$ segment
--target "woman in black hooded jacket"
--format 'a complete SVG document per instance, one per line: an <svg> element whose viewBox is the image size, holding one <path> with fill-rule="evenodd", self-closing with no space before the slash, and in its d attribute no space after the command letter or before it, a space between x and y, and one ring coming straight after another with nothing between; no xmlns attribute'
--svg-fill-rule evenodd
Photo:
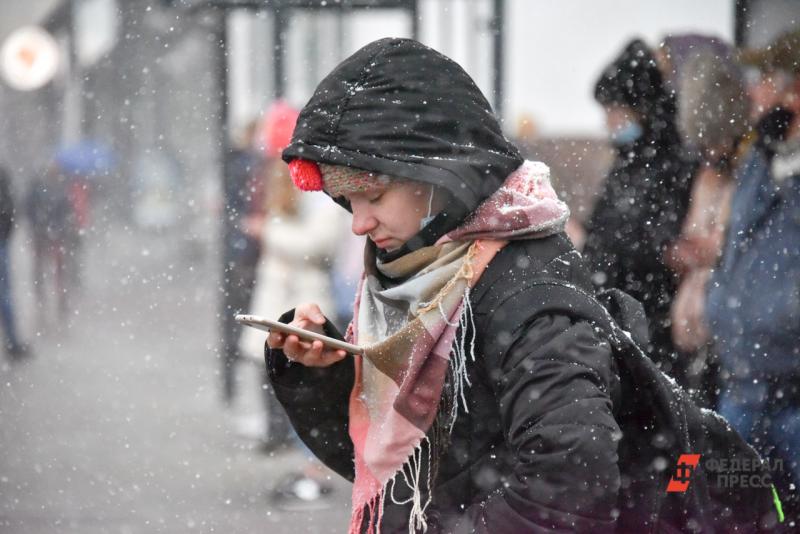
<svg viewBox="0 0 800 534"><path fill-rule="evenodd" d="M675 125L676 115L675 98L667 90L653 54L641 40L636 39L630 42L603 72L595 87L595 99L605 108L616 156L609 171L602 191L587 225L586 241L583 252L593 272L593 281L598 287L618 287L642 302L650 322L651 345L649 352L665 371L669 372L674 357L669 318L670 304L677 287L676 275L665 264L665 251L679 237L688 206L691 180L696 164L686 157Z"/></svg>
<svg viewBox="0 0 800 534"><path fill-rule="evenodd" d="M620 431L613 413L619 386L609 344L591 324L562 314L535 314L527 296L528 282L549 273L589 290L592 282L562 230L567 211L550 189L546 166L525 161L503 135L487 101L468 75L455 62L417 42L405 39L385 39L369 44L341 63L323 80L300 115L291 145L283 153L298 187L324 190L354 215L353 231L368 234L363 282L348 340L377 347L362 358L270 333L267 366L276 393L302 440L326 465L354 483L352 531L400 531L516 533L546 531L610 532L615 528L620 477L616 454ZM362 210L373 209L386 191L396 191L400 184L430 198L427 214L409 210L408 217L422 229L397 244L366 224ZM341 337L315 307L304 305L285 314L280 320ZM411 296L412 307L396 293L428 283L422 273L441 273L453 266L433 292ZM428 254L437 258L420 269L400 267ZM390 460L397 451L412 451L400 466ZM389 311L404 310L394 327ZM380 405L385 393L394 402Z"/></svg>

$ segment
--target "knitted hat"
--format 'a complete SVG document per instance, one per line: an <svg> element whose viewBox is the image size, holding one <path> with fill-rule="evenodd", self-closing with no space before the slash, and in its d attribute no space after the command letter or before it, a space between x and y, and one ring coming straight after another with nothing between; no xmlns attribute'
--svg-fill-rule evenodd
<svg viewBox="0 0 800 534"><path fill-rule="evenodd" d="M302 159L294 159L289 164L290 174L295 185L302 191L318 191L323 190L332 197L337 197L350 193L366 191L375 187L386 184L391 180L389 176L347 166L324 164Z"/></svg>

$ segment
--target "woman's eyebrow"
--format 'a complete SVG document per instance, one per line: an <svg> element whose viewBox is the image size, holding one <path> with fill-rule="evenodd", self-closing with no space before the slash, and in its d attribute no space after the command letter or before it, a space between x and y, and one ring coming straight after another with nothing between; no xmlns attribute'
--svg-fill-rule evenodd
<svg viewBox="0 0 800 534"><path fill-rule="evenodd" d="M376 185L367 189L363 191L359 192L360 193L367 196L372 195L376 193L381 193L385 192L388 188L388 185L384 185L383 184L379 185Z"/></svg>

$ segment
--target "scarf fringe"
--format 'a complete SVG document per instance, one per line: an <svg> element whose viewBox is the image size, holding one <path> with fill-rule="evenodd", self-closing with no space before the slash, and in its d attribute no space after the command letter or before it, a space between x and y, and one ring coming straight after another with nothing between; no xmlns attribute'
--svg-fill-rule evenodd
<svg viewBox="0 0 800 534"><path fill-rule="evenodd" d="M460 335L454 342L450 360L451 364L449 368L451 376L453 402L451 404L448 424L449 432L451 432L457 418L459 404L465 413L470 413L465 393L467 388L472 385L467 372L467 360L475 361L475 329L474 318L470 298L470 287L466 286L462 303L462 309L457 323Z"/></svg>
<svg viewBox="0 0 800 534"><path fill-rule="evenodd" d="M409 517L409 534L413 534L418 531L427 532L427 523L425 512L432 500L431 483L431 444L426 436L415 449L400 471L391 479L392 489L389 494L394 504L403 505L411 503L412 507ZM412 491L411 497L399 502L394 495L394 490L398 473L402 475L405 483ZM427 474L424 481L425 485L424 495L420 479L424 470ZM428 469L424 469L423 461L427 460ZM424 449L427 449L427 459L423 455Z"/></svg>
<svg viewBox="0 0 800 534"><path fill-rule="evenodd" d="M409 516L408 529L409 534L414 534L418 532L426 532L428 527L425 512L432 500L431 487L432 483L431 468L424 469L426 465L430 466L432 462L431 452L432 448L429 440L426 436L420 442L400 469L386 483L381 490L353 515L349 530L349 534L361 534L366 512L370 517L364 533L369 534L380 534L384 506L387 496L393 504L402 505L412 504ZM397 484L398 477L402 477L402 481L411 491L411 496L403 500L398 499L394 494L394 490ZM421 480L423 472L428 474Z"/></svg>

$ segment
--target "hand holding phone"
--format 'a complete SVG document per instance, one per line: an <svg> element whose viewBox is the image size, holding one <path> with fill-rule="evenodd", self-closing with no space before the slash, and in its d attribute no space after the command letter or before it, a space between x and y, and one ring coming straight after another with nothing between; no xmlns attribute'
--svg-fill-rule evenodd
<svg viewBox="0 0 800 534"><path fill-rule="evenodd" d="M323 335L323 327L326 320L319 307L315 304L302 304L295 309L294 320L288 325L260 318L253 322L253 316L237 316L237 320L249 326L269 330L267 342L270 348L281 349L289 359L310 367L326 367L343 359L348 353L363 354L363 348Z"/></svg>

